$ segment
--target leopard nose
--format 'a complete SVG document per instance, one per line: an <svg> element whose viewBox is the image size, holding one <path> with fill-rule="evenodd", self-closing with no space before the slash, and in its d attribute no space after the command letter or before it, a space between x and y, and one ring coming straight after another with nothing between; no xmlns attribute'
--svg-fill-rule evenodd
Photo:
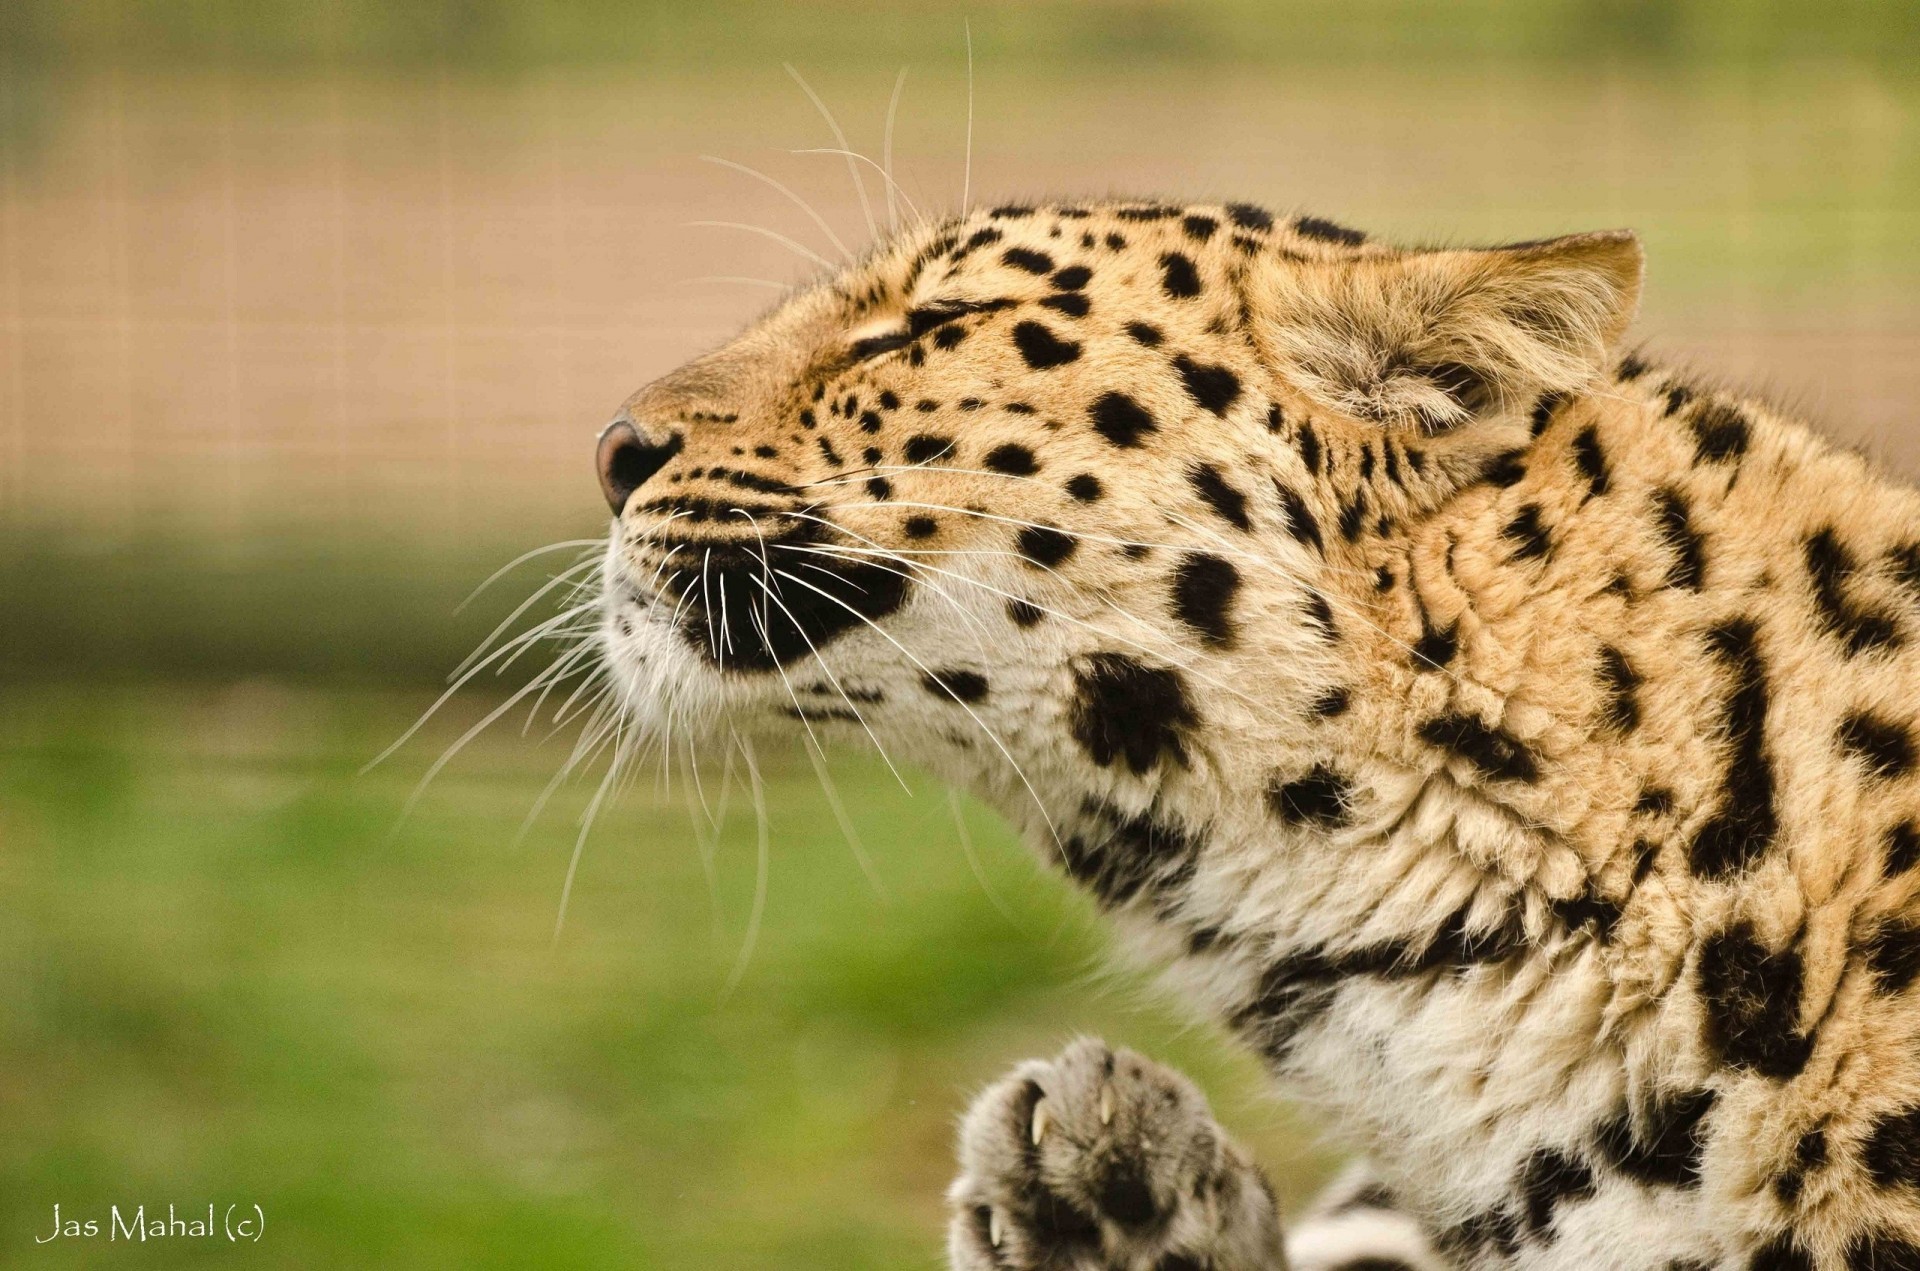
<svg viewBox="0 0 1920 1271"><path fill-rule="evenodd" d="M600 435L597 446L597 465L602 492L614 514L619 515L633 492L664 467L683 446L683 438L676 432L657 444L645 441L629 419L622 416L609 425Z"/></svg>

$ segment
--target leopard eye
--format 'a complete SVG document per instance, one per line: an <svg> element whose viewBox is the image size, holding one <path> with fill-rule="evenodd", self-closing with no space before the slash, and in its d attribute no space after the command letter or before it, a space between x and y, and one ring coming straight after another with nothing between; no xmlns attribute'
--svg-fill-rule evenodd
<svg viewBox="0 0 1920 1271"><path fill-rule="evenodd" d="M861 339L850 345L850 356L855 362L864 361L901 348L912 342L913 336L905 331L897 331Z"/></svg>

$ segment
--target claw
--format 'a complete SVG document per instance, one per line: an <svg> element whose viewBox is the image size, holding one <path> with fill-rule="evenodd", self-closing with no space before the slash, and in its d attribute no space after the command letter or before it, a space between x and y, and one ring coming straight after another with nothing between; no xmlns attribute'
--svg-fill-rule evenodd
<svg viewBox="0 0 1920 1271"><path fill-rule="evenodd" d="M1047 1104L1044 1099L1035 1104L1031 1126L1031 1141L1036 1147L1040 1144L1050 1124L1050 1116Z"/></svg>
<svg viewBox="0 0 1920 1271"><path fill-rule="evenodd" d="M999 1212L990 1210L989 1225L989 1236L991 1244L996 1250L1002 1245L1004 1233Z"/></svg>
<svg viewBox="0 0 1920 1271"><path fill-rule="evenodd" d="M1103 1126L1110 1124L1114 1113L1113 1093L1110 1086L1103 1085L1101 1089L1098 1106L1099 1119Z"/></svg>

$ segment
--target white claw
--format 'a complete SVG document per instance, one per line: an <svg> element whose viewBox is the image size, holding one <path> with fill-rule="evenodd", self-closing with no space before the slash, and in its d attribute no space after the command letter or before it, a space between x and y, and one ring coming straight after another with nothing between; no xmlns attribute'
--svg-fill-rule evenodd
<svg viewBox="0 0 1920 1271"><path fill-rule="evenodd" d="M991 1245L997 1249L1001 1246L1004 1234L1000 1214L996 1210L990 1211L989 1226L989 1236Z"/></svg>
<svg viewBox="0 0 1920 1271"><path fill-rule="evenodd" d="M1110 1086L1102 1085L1098 1106L1099 1118L1102 1125L1107 1125L1111 1122L1114 1112L1113 1094Z"/></svg>
<svg viewBox="0 0 1920 1271"><path fill-rule="evenodd" d="M1040 1144L1050 1123L1050 1116L1045 1099L1036 1104L1033 1114L1031 1126L1031 1141L1036 1147Z"/></svg>

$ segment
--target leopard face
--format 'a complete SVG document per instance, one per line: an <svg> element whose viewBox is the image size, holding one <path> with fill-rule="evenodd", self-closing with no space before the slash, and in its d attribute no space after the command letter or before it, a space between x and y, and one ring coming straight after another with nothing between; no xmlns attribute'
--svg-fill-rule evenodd
<svg viewBox="0 0 1920 1271"><path fill-rule="evenodd" d="M1588 377L1633 302L1639 253L1629 237L1597 236L1490 252L1392 250L1315 217L1282 220L1257 207L1121 202L1005 207L906 231L842 274L797 292L730 343L636 392L601 439L601 477L616 516L604 564L603 645L626 709L649 729L799 731L868 741L1051 816L1092 787L1177 777L1234 760L1216 736L1286 744L1289 724L1330 691L1354 565L1328 563L1330 548L1385 535L1461 481L1519 427L1537 393ZM1309 460L1349 444L1377 445L1397 487L1360 511L1327 506Z"/></svg>

